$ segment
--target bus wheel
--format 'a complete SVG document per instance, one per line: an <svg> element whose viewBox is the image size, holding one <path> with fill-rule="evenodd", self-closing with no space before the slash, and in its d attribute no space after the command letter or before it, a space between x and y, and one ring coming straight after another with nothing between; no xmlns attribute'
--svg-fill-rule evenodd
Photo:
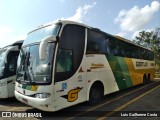
<svg viewBox="0 0 160 120"><path fill-rule="evenodd" d="M150 83L150 74L149 72L148 77L147 83Z"/></svg>
<svg viewBox="0 0 160 120"><path fill-rule="evenodd" d="M89 97L89 103L90 105L94 105L98 103L99 103L103 96L103 90L104 92L103 87L102 83L97 82L99 83L94 83L91 88L90 90Z"/></svg>
<svg viewBox="0 0 160 120"><path fill-rule="evenodd" d="M146 73L143 77L143 85L146 85L147 84L147 80Z"/></svg>

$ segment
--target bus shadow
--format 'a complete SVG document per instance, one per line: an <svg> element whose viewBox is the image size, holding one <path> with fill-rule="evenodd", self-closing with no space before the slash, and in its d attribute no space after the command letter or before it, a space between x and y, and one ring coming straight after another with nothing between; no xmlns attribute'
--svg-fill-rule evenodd
<svg viewBox="0 0 160 120"><path fill-rule="evenodd" d="M28 105L25 105L25 104L18 101L15 97L10 97L12 98L0 98L0 105L5 106L18 107L25 107Z"/></svg>
<svg viewBox="0 0 160 120"><path fill-rule="evenodd" d="M18 102L17 101L15 97L10 97L12 98L0 98L0 104L2 105L3 104L4 105L14 103Z"/></svg>
<svg viewBox="0 0 160 120"><path fill-rule="evenodd" d="M53 112L48 112L40 110L35 108L28 109L24 112L29 113L36 113L34 114L39 113L42 115L42 118L37 118L41 120L42 120L46 118L48 119L49 118L54 118L58 119L56 118L62 119L70 117L73 117L78 115L84 112L86 112L86 108L87 110L89 106L90 107L88 104L88 102L82 102L84 103L80 103L80 104L65 108L61 110Z"/></svg>

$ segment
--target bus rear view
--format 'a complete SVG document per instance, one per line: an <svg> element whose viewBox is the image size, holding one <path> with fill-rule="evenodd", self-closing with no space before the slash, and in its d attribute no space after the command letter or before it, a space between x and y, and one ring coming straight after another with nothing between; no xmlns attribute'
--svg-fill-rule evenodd
<svg viewBox="0 0 160 120"><path fill-rule="evenodd" d="M19 41L18 41L12 44L0 49L0 98L6 98L13 97L14 95L15 83L16 77L17 61L20 49L23 43L23 40Z"/></svg>

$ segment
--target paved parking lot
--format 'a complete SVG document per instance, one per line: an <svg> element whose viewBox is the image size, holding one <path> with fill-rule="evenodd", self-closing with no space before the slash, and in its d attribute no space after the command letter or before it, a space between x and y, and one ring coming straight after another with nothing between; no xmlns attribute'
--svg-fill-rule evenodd
<svg viewBox="0 0 160 120"><path fill-rule="evenodd" d="M160 80L156 78L156 80L144 86L140 85L124 90L104 96L103 100L99 104L92 106L88 106L87 102L71 107L55 112L44 112L31 107L19 102L15 98L3 99L0 100L0 106L1 116L3 111L11 112L13 116L10 118L2 117L0 119L7 119L5 120L11 119L13 120L13 118L19 120L19 119L32 120L53 119L53 118L60 119L64 119L68 120L75 119L81 119L79 120L86 119L96 119L100 120L109 119L128 119L140 119L140 120L145 117L145 119L159 119L160 117L160 107L159 109L160 103ZM32 117L33 113L37 113L41 116L37 118ZM24 116L15 117L18 116L20 112ZM29 118L26 117L25 114L30 115L31 117Z"/></svg>

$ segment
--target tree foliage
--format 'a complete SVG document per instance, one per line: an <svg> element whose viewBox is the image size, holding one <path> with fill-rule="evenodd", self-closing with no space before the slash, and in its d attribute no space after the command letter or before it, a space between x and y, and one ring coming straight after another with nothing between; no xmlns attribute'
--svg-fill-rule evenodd
<svg viewBox="0 0 160 120"><path fill-rule="evenodd" d="M140 35L136 36L136 40L134 40L135 43L141 46L149 48L154 51L158 51L160 48L160 37L159 39L158 35L154 34L154 32L152 31L150 32L143 31L139 32L139 34Z"/></svg>
<svg viewBox="0 0 160 120"><path fill-rule="evenodd" d="M139 35L135 37L136 39L132 41L135 43L139 45L150 49L154 51L155 56L155 60L156 64L160 67L160 28L158 28L150 32L146 31L143 31L139 32Z"/></svg>

